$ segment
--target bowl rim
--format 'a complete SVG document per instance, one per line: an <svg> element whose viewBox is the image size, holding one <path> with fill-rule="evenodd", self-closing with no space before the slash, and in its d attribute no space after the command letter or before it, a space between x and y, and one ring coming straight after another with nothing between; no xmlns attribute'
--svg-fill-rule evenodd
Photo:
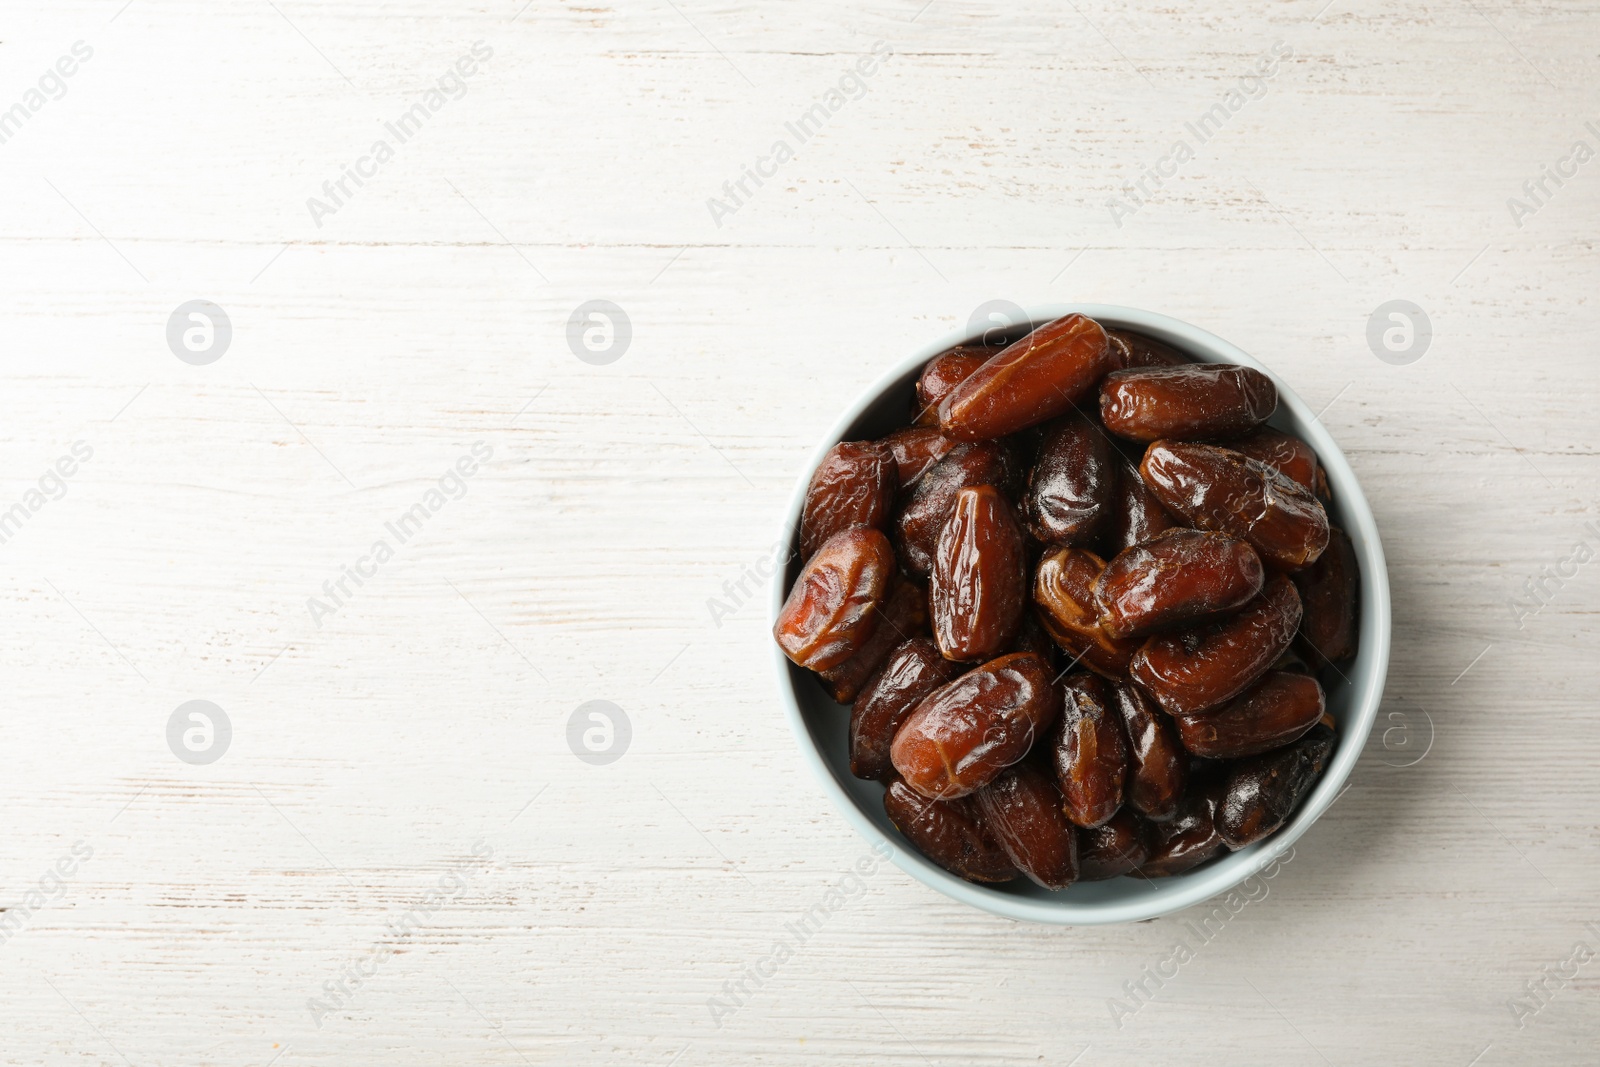
<svg viewBox="0 0 1600 1067"><path fill-rule="evenodd" d="M1037 898L1012 895L956 877L884 833L843 789L813 740L795 692L791 664L774 642L768 642L784 711L803 758L841 814L872 846L884 846L895 865L918 881L954 899L999 916L1050 925L1093 925L1143 921L1179 911L1221 894L1277 862L1341 794L1376 721L1389 663L1392 625L1389 584L1383 548L1371 509L1343 452L1314 413L1272 371L1237 346L1205 330L1170 316L1132 307L1092 303L1050 303L1022 309L1033 327L1071 313L1080 313L1113 328L1129 328L1169 343L1204 362L1238 363L1265 372L1277 385L1280 406L1289 408L1321 461L1348 525L1358 527L1361 536L1353 539L1364 576L1362 612L1372 620L1370 640L1365 632L1357 659L1370 664L1354 674L1347 723L1340 723L1341 742L1325 774L1288 823L1269 838L1215 862L1166 881L1154 895L1086 904L1061 897ZM973 338L978 331L970 326L943 335L895 364L866 387L834 422L805 464L787 503L778 542L781 556L792 552L809 479L825 455L882 395L935 355ZM787 593L787 566L775 566L769 590L768 626L774 625Z"/></svg>

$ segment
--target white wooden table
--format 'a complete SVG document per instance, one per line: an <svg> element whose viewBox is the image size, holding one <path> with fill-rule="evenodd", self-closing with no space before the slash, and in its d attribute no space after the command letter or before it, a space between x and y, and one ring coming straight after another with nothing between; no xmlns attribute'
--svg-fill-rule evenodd
<svg viewBox="0 0 1600 1067"><path fill-rule="evenodd" d="M1595 1062L1600 930L1596 701L1597 513L1596 213L1600 127L1595 5L1346 0L1210 5L883 0L872 4L365 0L60 0L7 6L0 46L0 251L7 281L0 402L0 594L5 598L0 1060L8 1064L1054 1064L1574 1064ZM1322 415L1364 482L1390 553L1397 630L1384 716L1348 791L1255 899L1156 984L1195 913L1128 928L1060 930L1017 925L957 906L886 865L847 881L866 850L805 771L774 699L762 608L728 589L770 552L782 504L817 436L882 367L992 300L1132 303L1201 324L1266 360ZM568 346L568 315L597 299L624 309L632 340L584 361ZM850 892L821 928L759 984L742 976L841 881ZM1369 318L1389 300L1412 301L1432 326L1420 359L1396 319L1391 363L1368 345ZM622 709L608 764L576 757L568 721L597 699ZM221 306L232 338L204 330L169 348L168 318L194 299ZM168 721L192 699L221 708L207 720Z"/></svg>

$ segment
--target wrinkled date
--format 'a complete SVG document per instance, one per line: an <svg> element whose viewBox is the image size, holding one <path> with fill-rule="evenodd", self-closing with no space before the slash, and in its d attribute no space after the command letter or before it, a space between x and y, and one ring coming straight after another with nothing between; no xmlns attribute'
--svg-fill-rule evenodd
<svg viewBox="0 0 1600 1067"><path fill-rule="evenodd" d="M1147 542L1123 550L1107 565L1095 583L1094 594L1102 609L1101 625L1112 638L1127 638L1222 613L1242 606L1260 592L1265 576L1259 557L1248 544L1229 535L1174 528Z"/></svg>
<svg viewBox="0 0 1600 1067"><path fill-rule="evenodd" d="M1139 646L1138 641L1113 639L1101 626L1099 604L1093 593L1093 585L1106 566L1100 558L1087 550L1066 548L1045 555L1037 567L1033 592L1039 620L1052 639L1078 662L1111 679L1126 675L1130 659Z"/></svg>
<svg viewBox="0 0 1600 1067"><path fill-rule="evenodd" d="M1138 867L1139 873L1150 878L1170 876L1181 873L1213 858L1226 849L1216 825L1217 788L1213 786L1186 795L1172 819L1153 825L1149 858Z"/></svg>
<svg viewBox="0 0 1600 1067"><path fill-rule="evenodd" d="M1133 441L1217 439L1240 435L1262 424L1277 408L1277 391L1269 377L1251 368L1227 364L1188 364L1174 367L1153 367L1113 372L1105 378L1100 391L1101 418L1107 430Z"/></svg>
<svg viewBox="0 0 1600 1067"><path fill-rule="evenodd" d="M938 408L943 399L995 354L998 350L975 346L960 346L930 360L925 366L916 384L914 422L915 426L937 426L939 419Z"/></svg>
<svg viewBox="0 0 1600 1067"><path fill-rule="evenodd" d="M1013 481L1012 459L1005 446L997 442L987 441L958 445L921 477L896 521L897 546L901 564L910 575L925 576L931 571L938 539L961 489L983 485L995 486L1005 490Z"/></svg>
<svg viewBox="0 0 1600 1067"><path fill-rule="evenodd" d="M1062 685L1062 721L1053 740L1052 753L1068 819L1080 827L1096 827L1110 819L1123 804L1129 768L1127 747L1118 714L1109 706L1106 683L1095 674L1081 673L1067 679Z"/></svg>
<svg viewBox="0 0 1600 1067"><path fill-rule="evenodd" d="M886 537L878 530L857 526L831 536L804 565L778 616L773 632L781 649L797 665L820 671L837 666L862 649L878 620L876 609L886 594L894 566L894 553Z"/></svg>
<svg viewBox="0 0 1600 1067"><path fill-rule="evenodd" d="M1061 792L1050 775L1025 761L1010 768L972 797L987 827L1017 868L1033 881L1048 889L1064 889L1078 878L1077 829L1065 818Z"/></svg>
<svg viewBox="0 0 1600 1067"><path fill-rule="evenodd" d="M1113 451L1103 431L1081 414L1071 414L1048 424L1029 477L1022 504L1025 521L1030 533L1043 544L1083 544L1094 537L1110 512L1116 481Z"/></svg>
<svg viewBox="0 0 1600 1067"><path fill-rule="evenodd" d="M1150 836L1149 826L1125 807L1107 822L1097 827L1079 830L1079 881L1100 881L1127 874L1137 869L1149 858Z"/></svg>
<svg viewBox="0 0 1600 1067"><path fill-rule="evenodd" d="M1182 366L1192 361L1166 344L1149 337L1129 331L1108 329L1108 371L1118 371L1146 367L1159 367Z"/></svg>
<svg viewBox="0 0 1600 1067"><path fill-rule="evenodd" d="M1127 799L1129 805L1151 820L1161 821L1173 816L1187 784L1188 757L1178 740L1170 720L1156 708L1151 698L1132 683L1115 683L1110 686L1112 699L1121 718L1128 740L1129 768Z"/></svg>
<svg viewBox="0 0 1600 1067"><path fill-rule="evenodd" d="M1261 594L1230 618L1150 638L1131 658L1129 676L1152 694L1170 715L1197 715L1225 704L1252 684L1288 649L1300 622L1302 608L1298 594L1288 578L1279 574L1266 583Z"/></svg>
<svg viewBox="0 0 1600 1067"><path fill-rule="evenodd" d="M898 488L902 491L914 485L932 466L949 453L955 445L934 428L917 428L913 427L895 431L884 438L884 442L890 449L895 462Z"/></svg>
<svg viewBox="0 0 1600 1067"><path fill-rule="evenodd" d="M1124 459L1117 463L1117 477L1105 532L1106 542L1115 552L1156 537L1176 524L1144 481L1135 465Z"/></svg>
<svg viewBox="0 0 1600 1067"><path fill-rule="evenodd" d="M890 751L895 734L905 719L925 697L957 677L964 668L944 658L930 638L922 637L906 641L894 649L880 670L857 696L852 707L850 723L850 765L852 774L862 779L885 779L893 774Z"/></svg>
<svg viewBox="0 0 1600 1067"><path fill-rule="evenodd" d="M939 407L939 424L947 438L972 441L1004 437L1070 411L1101 377L1107 366L1107 336L1099 323L1074 313L1040 327L985 362L946 396Z"/></svg>
<svg viewBox="0 0 1600 1067"><path fill-rule="evenodd" d="M1317 665L1342 662L1354 656L1357 649L1360 581L1358 564L1352 542L1344 531L1332 528L1327 549L1311 567L1293 576L1303 601L1304 611L1300 631L1301 643L1308 658Z"/></svg>
<svg viewBox="0 0 1600 1067"><path fill-rule="evenodd" d="M1026 570L1023 536L1014 519L1009 503L991 485L961 490L937 543L931 581L931 601L934 635L944 657L954 660L986 660L1004 651L1018 633L1027 601Z"/></svg>
<svg viewBox="0 0 1600 1067"><path fill-rule="evenodd" d="M894 768L914 790L932 799L963 797L993 780L1005 769L1023 758L1036 740L1052 727L1060 711L1060 693L1052 681L1050 666L1035 654L1019 653L1001 657L954 680L923 699L898 730L890 749Z"/></svg>
<svg viewBox="0 0 1600 1067"><path fill-rule="evenodd" d="M1141 475L1165 507L1200 529L1218 530L1250 542L1266 563L1286 571L1296 570L1315 561L1325 549L1330 531L1326 512L1313 493L1266 464L1226 448L1164 440L1149 445L1141 466Z"/></svg>
<svg viewBox="0 0 1600 1067"><path fill-rule="evenodd" d="M801 519L801 556L808 560L829 537L855 524L884 529L890 517L894 494L898 486L898 473L892 450L882 442L841 442L829 451L815 472L807 491Z"/></svg>
<svg viewBox="0 0 1600 1067"><path fill-rule="evenodd" d="M1284 824L1320 776L1333 747L1334 730L1319 724L1293 745L1242 760L1232 765L1216 815L1216 822L1220 835L1229 848L1237 850L1273 834Z"/></svg>
<svg viewBox="0 0 1600 1067"><path fill-rule="evenodd" d="M871 633L856 653L842 663L818 672L837 703L850 703L896 646L907 639L927 633L929 623L927 590L912 582L894 577L888 594L875 610L877 621L873 623Z"/></svg>
<svg viewBox="0 0 1600 1067"><path fill-rule="evenodd" d="M1248 457L1262 462L1314 493L1320 500L1327 501L1330 497L1326 477L1316 453L1304 441L1275 429L1263 426L1249 434L1229 441L1227 447Z"/></svg>
<svg viewBox="0 0 1600 1067"><path fill-rule="evenodd" d="M1198 756L1221 759L1234 759L1266 752L1293 742L1317 724L1324 714L1324 694L1315 677L1295 672L1270 672L1239 698L1220 709L1201 715L1175 717L1180 739L1186 749Z"/></svg>
<svg viewBox="0 0 1600 1067"><path fill-rule="evenodd" d="M926 857L942 868L970 881L991 883L1009 881L1019 874L1005 852L982 824L980 814L965 800L943 802L922 797L899 779L889 784L884 799L885 811L892 823Z"/></svg>

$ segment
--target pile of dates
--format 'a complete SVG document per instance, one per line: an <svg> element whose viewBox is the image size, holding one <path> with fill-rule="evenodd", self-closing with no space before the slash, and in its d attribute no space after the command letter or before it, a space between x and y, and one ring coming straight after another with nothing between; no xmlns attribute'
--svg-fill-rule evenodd
<svg viewBox="0 0 1600 1067"><path fill-rule="evenodd" d="M801 568L773 630L782 651L850 709L851 772L884 783L886 813L907 839L939 866L974 882L1004 882L1023 875L1050 889L1123 875L1170 876L1274 834L1318 780L1336 743L1322 685L1357 648L1359 570L1349 537L1329 524L1327 479L1308 444L1265 425L1278 403L1273 381L1250 367L1195 362L1159 341L1071 314L1003 348L959 347L931 359L918 379L910 424L880 440L841 442L828 453L810 482L798 533Z"/></svg>

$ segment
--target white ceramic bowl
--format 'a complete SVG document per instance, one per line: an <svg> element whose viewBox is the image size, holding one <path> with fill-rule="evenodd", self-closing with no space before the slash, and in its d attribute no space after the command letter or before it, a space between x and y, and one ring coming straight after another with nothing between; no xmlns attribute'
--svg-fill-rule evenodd
<svg viewBox="0 0 1600 1067"><path fill-rule="evenodd" d="M771 650L782 702L804 758L848 821L872 843L886 843L897 866L921 882L957 900L1012 919L1064 925L1103 924L1145 920L1186 908L1230 889L1275 860L1331 805L1351 772L1377 716L1390 652L1390 599L1384 555L1370 509L1342 452L1305 404L1266 367L1230 343L1184 322L1152 312L1110 305L1066 304L1031 308L1026 312L1035 327L1071 312L1083 313L1107 326L1130 329L1163 341L1200 361L1251 365L1273 377L1281 401L1270 424L1309 442L1320 458L1332 490L1331 519L1350 535L1361 567L1361 613L1358 657L1342 670L1347 679L1328 691L1328 709L1337 721L1337 747L1321 781L1286 825L1268 839L1184 874L1153 880L1130 876L1048 891L1023 878L998 886L977 885L957 878L925 859L891 824L882 807L883 785L854 778L848 770L848 708L834 703L813 674L790 663L773 642ZM929 358L973 337L965 330L941 338L900 362L850 405L817 447L799 475L784 518L783 537L791 546L790 564L775 574L769 594L769 622L774 621L799 568L795 543L807 482L828 449L839 441L877 438L906 423L916 376Z"/></svg>

